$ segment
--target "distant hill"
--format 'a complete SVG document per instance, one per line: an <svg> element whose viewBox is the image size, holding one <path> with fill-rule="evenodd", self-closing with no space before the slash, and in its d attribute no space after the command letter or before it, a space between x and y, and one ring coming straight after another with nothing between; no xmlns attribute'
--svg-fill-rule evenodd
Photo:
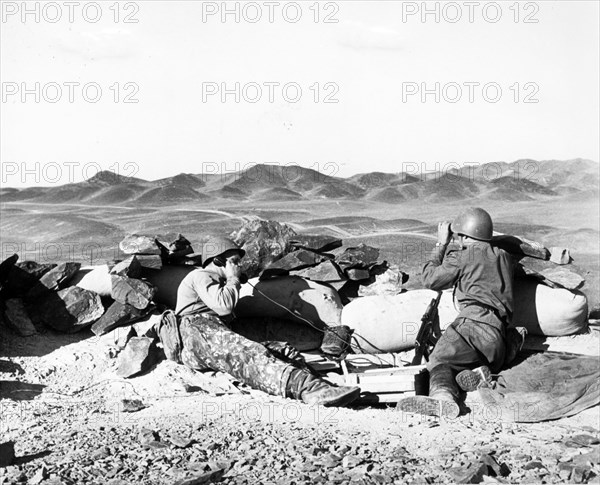
<svg viewBox="0 0 600 485"><path fill-rule="evenodd" d="M330 199L362 200L394 204L415 200L448 202L466 199L473 201L490 199L510 202L553 199L564 197L599 197L599 167L597 163L585 159L537 161L528 158L511 162L496 162L458 168L456 164L420 174L373 172L358 174L347 178L333 177L305 167L258 164L240 172L219 174L195 174L183 173L153 182L103 171L83 182L53 187L35 187L20 189L4 187L0 190L0 202L14 202L25 201L53 204L65 203L119 205L158 205L165 206L209 200L262 201L284 201Z"/></svg>

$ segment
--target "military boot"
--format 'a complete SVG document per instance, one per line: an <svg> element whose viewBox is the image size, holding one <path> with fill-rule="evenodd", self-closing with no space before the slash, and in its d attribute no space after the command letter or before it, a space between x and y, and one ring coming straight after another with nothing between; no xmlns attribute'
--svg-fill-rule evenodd
<svg viewBox="0 0 600 485"><path fill-rule="evenodd" d="M326 406L344 406L351 403L360 396L360 387L354 387L336 386L320 378L315 376L304 370L294 369L290 375L286 387L286 396L292 398L301 400L310 405L316 404Z"/></svg>
<svg viewBox="0 0 600 485"><path fill-rule="evenodd" d="M454 377L454 373L450 367L445 365L439 365L430 371L430 389L429 396L414 396L405 398L398 402L397 408L402 411L411 413L448 418L453 419L459 416L460 410L458 403L459 392Z"/></svg>
<svg viewBox="0 0 600 485"><path fill-rule="evenodd" d="M472 392L482 387L486 387L491 388L493 385L492 375L490 369L486 366L481 366L471 370L462 370L456 377L456 382L463 391L468 392Z"/></svg>

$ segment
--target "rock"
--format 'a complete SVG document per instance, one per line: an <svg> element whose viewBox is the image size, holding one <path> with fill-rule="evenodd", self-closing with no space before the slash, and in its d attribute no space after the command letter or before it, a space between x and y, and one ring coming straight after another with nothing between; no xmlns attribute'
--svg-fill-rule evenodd
<svg viewBox="0 0 600 485"><path fill-rule="evenodd" d="M109 332L118 327L122 327L144 317L148 313L148 309L144 310L140 310L129 304L115 301L98 321L93 324L91 328L95 335L100 336Z"/></svg>
<svg viewBox="0 0 600 485"><path fill-rule="evenodd" d="M561 479L565 480L565 481L569 479L573 470L574 466L573 464L567 463L559 463L558 468L558 473Z"/></svg>
<svg viewBox="0 0 600 485"><path fill-rule="evenodd" d="M600 443L600 439L594 436L587 434L579 434L572 437L571 440L576 443L583 446L588 446L598 444Z"/></svg>
<svg viewBox="0 0 600 485"><path fill-rule="evenodd" d="M576 273L567 269L562 267L552 268L544 270L540 273L544 278L543 282L552 287L556 287L556 285L570 290L574 290L582 287L585 283L585 279Z"/></svg>
<svg viewBox="0 0 600 485"><path fill-rule="evenodd" d="M454 482L459 483L470 483L468 484L480 483L483 481L483 477L487 474L487 465L480 462L474 462L466 466L454 467L447 470L447 472L451 477Z"/></svg>
<svg viewBox="0 0 600 485"><path fill-rule="evenodd" d="M123 378L129 378L146 371L161 359L155 340L145 337L132 337L123 351L120 355L116 371L116 375Z"/></svg>
<svg viewBox="0 0 600 485"><path fill-rule="evenodd" d="M19 298L14 298L6 301L5 306L5 314L6 320L17 333L24 337L34 335L38 333L33 324L25 308L23 301Z"/></svg>
<svg viewBox="0 0 600 485"><path fill-rule="evenodd" d="M586 479L590 472L590 466L575 466L572 471L570 479L574 483L585 483Z"/></svg>
<svg viewBox="0 0 600 485"><path fill-rule="evenodd" d="M36 297L50 291L57 291L64 288L72 277L79 271L81 264L73 262L67 262L59 265L44 274L32 289L28 293L28 297Z"/></svg>
<svg viewBox="0 0 600 485"><path fill-rule="evenodd" d="M104 312L104 308L99 295L90 291L84 289L77 286L73 286L45 295L33 310L32 305L28 305L29 312L33 319L32 310L39 320L48 326L56 330L71 333L76 332L86 327L101 317Z"/></svg>
<svg viewBox="0 0 600 485"><path fill-rule="evenodd" d="M142 267L136 255L133 255L125 260L118 263L110 270L110 274L113 275L123 276L133 278L137 278L141 277L142 273Z"/></svg>
<svg viewBox="0 0 600 485"><path fill-rule="evenodd" d="M503 235L494 235L492 238L492 243L496 246L518 256L527 256L543 260L548 260L550 257L550 251L540 243L529 240L521 236Z"/></svg>
<svg viewBox="0 0 600 485"><path fill-rule="evenodd" d="M196 442L194 439L187 438L183 438L179 436L170 436L168 439L175 447L183 449L187 448Z"/></svg>
<svg viewBox="0 0 600 485"><path fill-rule="evenodd" d="M14 442L8 441L9 442L0 443L0 467L6 467L12 465L15 459Z"/></svg>
<svg viewBox="0 0 600 485"><path fill-rule="evenodd" d="M290 274L315 281L322 282L345 281L346 279L335 262L328 260L316 266L297 271L294 271Z"/></svg>
<svg viewBox="0 0 600 485"><path fill-rule="evenodd" d="M226 470L224 468L222 469L214 470L197 475L192 478L184 479L174 482L174 485L200 485L204 484L217 483L221 481Z"/></svg>
<svg viewBox="0 0 600 485"><path fill-rule="evenodd" d="M131 326L125 326L114 328L113 330L106 333L101 337L100 342L106 345L111 346L117 347L119 349L123 349L131 338L136 336L135 329Z"/></svg>
<svg viewBox="0 0 600 485"><path fill-rule="evenodd" d="M31 478L28 482L29 484L33 485L37 485L44 481L48 477L48 473L47 468L43 465L42 465Z"/></svg>
<svg viewBox="0 0 600 485"><path fill-rule="evenodd" d="M290 244L294 247L306 249L318 252L326 252L341 247L344 241L336 237L324 235L313 235L301 234L295 236L290 240Z"/></svg>
<svg viewBox="0 0 600 485"><path fill-rule="evenodd" d="M556 264L565 265L571 263L573 259L570 254L569 248L555 247L551 247L549 251L550 251L550 261Z"/></svg>
<svg viewBox="0 0 600 485"><path fill-rule="evenodd" d="M267 269L269 270L274 269L281 269L289 271L302 269L310 266L314 266L326 260L327 258L314 252L300 249L287 254L282 258L270 264Z"/></svg>
<svg viewBox="0 0 600 485"><path fill-rule="evenodd" d="M140 311L147 308L156 292L156 288L145 281L116 275L112 275L111 278L112 285L111 296L115 301L125 304L129 304Z"/></svg>
<svg viewBox="0 0 600 485"><path fill-rule="evenodd" d="M296 235L295 231L287 225L276 222L258 218L254 218L241 226L238 230L233 232L231 236L236 244L240 245L247 253L242 261L242 270L250 277L257 276L262 270L266 268L272 263L289 252L291 248L291 241Z"/></svg>
<svg viewBox="0 0 600 485"><path fill-rule="evenodd" d="M370 278L370 275L369 270L365 269L357 268L350 268L345 271L345 272L347 276L350 280L358 281L363 280Z"/></svg>
<svg viewBox="0 0 600 485"><path fill-rule="evenodd" d="M0 290L1 290L8 278L11 270L14 266L18 259L18 254L13 254L12 256L4 260L0 265Z"/></svg>
<svg viewBox="0 0 600 485"><path fill-rule="evenodd" d="M545 468L541 461L537 460L533 460L523 465L523 469L527 470L544 469L546 469Z"/></svg>
<svg viewBox="0 0 600 485"><path fill-rule="evenodd" d="M162 269L163 264L161 256L157 255L146 255L136 254L136 258L142 267L143 268L158 270Z"/></svg>
<svg viewBox="0 0 600 485"><path fill-rule="evenodd" d="M594 465L598 464L600 460L600 455L597 450L586 453L573 456L572 460L575 465L587 466Z"/></svg>
<svg viewBox="0 0 600 485"><path fill-rule="evenodd" d="M376 263L379 256L379 249L361 243L356 247L348 248L335 259L341 269L345 270L353 267L367 268Z"/></svg>
<svg viewBox="0 0 600 485"><path fill-rule="evenodd" d="M399 270L398 266L392 266L384 269L381 273L377 273L371 277L368 281L362 282L358 290L358 296L384 295L395 295L403 291L403 284L407 282L409 278L409 275Z"/></svg>
<svg viewBox="0 0 600 485"><path fill-rule="evenodd" d="M42 276L56 266L56 264L40 264L33 261L25 261L16 264L10 268L7 280L3 287L3 291L12 296L21 296L28 292L37 282Z"/></svg>
<svg viewBox="0 0 600 485"><path fill-rule="evenodd" d="M121 404L121 408L123 412L136 412L146 408L147 406L143 404L142 400L134 399L122 399Z"/></svg>
<svg viewBox="0 0 600 485"><path fill-rule="evenodd" d="M160 255L161 251L155 242L155 238L149 236L132 234L127 236L119 243L119 247L122 252L126 254L139 254Z"/></svg>
<svg viewBox="0 0 600 485"><path fill-rule="evenodd" d="M480 461L488 467L488 472L485 474L492 476L500 476L505 477L510 474L510 470L506 464L504 463L499 464L493 456L488 454L482 454L480 457Z"/></svg>

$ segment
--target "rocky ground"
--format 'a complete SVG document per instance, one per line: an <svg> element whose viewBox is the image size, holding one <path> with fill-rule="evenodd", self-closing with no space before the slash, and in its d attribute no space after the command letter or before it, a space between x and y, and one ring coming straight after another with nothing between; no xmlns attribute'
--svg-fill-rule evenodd
<svg viewBox="0 0 600 485"><path fill-rule="evenodd" d="M338 409L309 406L242 387L222 374L198 373L165 360L147 374L127 380L115 377L117 349L86 331L70 336L49 331L28 337L19 337L7 328L0 328L0 370L1 442L13 441L16 458L12 465L0 468L0 483L61 484L96 483L100 484L303 483L448 483L460 482L539 483L600 483L599 446L600 419L597 406L578 415L549 423L521 424L502 422L478 403L477 393L471 393L466 400L473 412L451 421L400 414L391 406ZM567 339L571 346L593 354L598 347L598 331Z"/></svg>

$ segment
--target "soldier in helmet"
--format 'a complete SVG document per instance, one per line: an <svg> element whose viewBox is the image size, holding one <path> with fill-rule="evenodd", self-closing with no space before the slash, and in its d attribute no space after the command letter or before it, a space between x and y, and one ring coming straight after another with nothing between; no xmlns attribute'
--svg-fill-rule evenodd
<svg viewBox="0 0 600 485"><path fill-rule="evenodd" d="M174 359L194 369L212 369L228 373L250 386L271 394L299 399L309 404L320 404L326 406L343 406L357 399L361 390L357 387L339 387L329 383L312 374L300 361L291 359L280 351L250 340L230 330L226 325L231 322L234 309L238 301L242 277L240 262L246 253L231 240L226 238L211 238L203 247L203 268L191 272L182 281L178 289L176 312L182 316L179 331L182 350Z"/></svg>
<svg viewBox="0 0 600 485"><path fill-rule="evenodd" d="M429 396L417 396L401 400L398 407L404 411L451 418L457 417L460 413L458 402L459 386L466 391L471 391L482 385L488 385L491 381L491 372L498 372L504 363L506 348L506 328L512 317L513 309L513 278L516 261L509 253L492 244L493 224L490 215L482 208L470 208L460 213L453 223L441 222L438 226L438 241L430 259L423 267L422 274L424 285L434 290L441 290L454 287L454 297L460 309L459 315L443 334L432 352L427 366L430 374L430 385ZM447 250L454 232L459 249Z"/></svg>

